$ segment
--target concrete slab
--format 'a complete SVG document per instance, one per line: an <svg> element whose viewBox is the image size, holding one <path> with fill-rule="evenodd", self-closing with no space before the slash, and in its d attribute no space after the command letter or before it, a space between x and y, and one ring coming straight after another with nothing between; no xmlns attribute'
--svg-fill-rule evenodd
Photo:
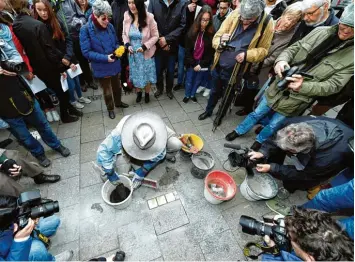
<svg viewBox="0 0 355 262"><path fill-rule="evenodd" d="M101 184L103 183L100 177L94 170L92 167L92 166L91 162L87 162L80 165L80 188L82 188L93 185L97 184Z"/></svg>
<svg viewBox="0 0 355 262"><path fill-rule="evenodd" d="M96 125L103 124L103 116L101 111L96 112L88 113L87 113L83 115L82 120L82 129L87 127Z"/></svg>
<svg viewBox="0 0 355 262"><path fill-rule="evenodd" d="M212 132L213 125L211 124L204 124L206 125L197 126L197 128L205 141L209 142L219 140L225 137L225 135L222 131L217 128L215 131L216 132Z"/></svg>
<svg viewBox="0 0 355 262"><path fill-rule="evenodd" d="M85 143L94 141L99 140L103 140L105 137L104 130L104 126L103 124L99 124L97 125L89 126L81 129L81 143Z"/></svg>
<svg viewBox="0 0 355 262"><path fill-rule="evenodd" d="M55 256L67 250L73 250L74 254L72 261L79 261L80 253L80 249L79 240L77 240L69 243L56 246L52 246L49 250L50 253Z"/></svg>
<svg viewBox="0 0 355 262"><path fill-rule="evenodd" d="M84 108L83 107L82 111L84 114L89 113L100 111L102 110L102 107L101 100L94 100L96 101L92 101L90 104L86 104Z"/></svg>
<svg viewBox="0 0 355 262"><path fill-rule="evenodd" d="M79 154L75 154L77 155L71 155L65 158L63 157L52 161L52 166L51 173L60 175L62 180L72 177L79 176L80 174L79 158Z"/></svg>
<svg viewBox="0 0 355 262"><path fill-rule="evenodd" d="M61 139L73 137L80 136L81 121L77 121L77 122L65 124L60 124L58 128L57 138Z"/></svg>
<svg viewBox="0 0 355 262"><path fill-rule="evenodd" d="M102 140L98 140L86 143L81 144L80 157L80 163L85 163L91 161L96 161L97 150L103 139Z"/></svg>
<svg viewBox="0 0 355 262"><path fill-rule="evenodd" d="M61 208L67 207L72 205L79 204L79 199L78 195L79 189L79 176L75 176L58 182L57 183L48 185L48 198L53 200L57 200L59 203Z"/></svg>

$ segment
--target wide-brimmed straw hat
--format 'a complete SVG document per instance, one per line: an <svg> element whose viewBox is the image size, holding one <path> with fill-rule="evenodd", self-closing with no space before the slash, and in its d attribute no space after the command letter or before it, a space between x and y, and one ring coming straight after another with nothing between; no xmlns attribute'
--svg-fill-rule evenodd
<svg viewBox="0 0 355 262"><path fill-rule="evenodd" d="M140 112L133 114L129 117L127 119L122 128L121 138L122 140L122 145L127 154L136 159L141 160L150 160L156 157L163 152L166 147L167 141L167 131L166 126L164 122L157 114L147 111L148 112Z"/></svg>

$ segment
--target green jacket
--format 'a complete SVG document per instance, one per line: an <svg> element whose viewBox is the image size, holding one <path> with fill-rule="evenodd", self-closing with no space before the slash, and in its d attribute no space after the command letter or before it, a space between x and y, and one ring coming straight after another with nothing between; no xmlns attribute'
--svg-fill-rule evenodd
<svg viewBox="0 0 355 262"><path fill-rule="evenodd" d="M268 104L274 110L279 113L286 116L297 116L303 113L317 97L323 97L332 95L340 92L354 74L354 44L340 50L341 47L332 50L330 54L322 59L319 63L309 70L307 73L314 76L314 80L305 78L300 90L297 93L289 88L290 93L289 97L283 97L283 92L277 88L277 82L280 80L277 76L276 79L271 85L266 92L266 96ZM290 65L304 60L311 51L320 43L332 35L337 31L338 25L330 27L321 27L314 29L311 33L282 52L276 60L275 64L280 61L287 61ZM352 39L347 41L354 41Z"/></svg>

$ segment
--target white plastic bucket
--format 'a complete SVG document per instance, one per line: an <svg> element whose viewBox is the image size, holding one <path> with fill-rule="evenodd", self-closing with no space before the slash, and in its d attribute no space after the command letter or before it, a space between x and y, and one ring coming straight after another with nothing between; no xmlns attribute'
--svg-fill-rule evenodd
<svg viewBox="0 0 355 262"><path fill-rule="evenodd" d="M232 199L235 195L237 191L237 187L233 178L227 173L222 171L217 170L213 171L212 171L206 176L204 184L205 184L204 193L206 200L212 204L219 204L225 201ZM223 188L226 195L225 197L219 196L215 194L214 193L209 187L210 183L216 184Z"/></svg>
<svg viewBox="0 0 355 262"><path fill-rule="evenodd" d="M206 187L204 189L204 195L206 199L206 200L212 204L219 204L223 202L224 202L224 200L220 200L216 198L215 197L215 196L210 193Z"/></svg>
<svg viewBox="0 0 355 262"><path fill-rule="evenodd" d="M110 181L106 181L102 187L101 194L103 199L106 204L113 207L117 209L124 209L130 205L132 201L132 199L133 189L131 180L128 177L119 175L121 176L119 176L121 182L125 185L124 186L130 189L130 193L129 195L125 200L121 202L115 203L110 202L110 196L112 192L116 187L116 186L111 184Z"/></svg>

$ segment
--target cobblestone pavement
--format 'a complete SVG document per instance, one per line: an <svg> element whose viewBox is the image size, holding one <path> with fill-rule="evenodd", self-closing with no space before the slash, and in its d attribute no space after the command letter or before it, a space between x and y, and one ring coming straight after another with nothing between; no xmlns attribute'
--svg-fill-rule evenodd
<svg viewBox="0 0 355 262"><path fill-rule="evenodd" d="M243 234L238 226L239 219L242 214L249 215L259 219L270 211L264 202L248 202L239 193L231 200L218 205L208 204L203 195L204 185L203 180L196 179L190 174L191 161L185 160L178 154L176 164L164 163L157 167L149 176L154 179L166 173L166 167L176 169L180 174L174 182L157 190L143 187L134 192L133 201L129 207L123 210L118 210L106 205L101 197L102 182L92 169L90 163L94 160L98 145L110 132L124 115L143 110L150 110L160 115L168 126L178 133L194 133L200 135L205 143L204 150L212 154L216 162L214 169L222 169L222 165L230 151L223 148L224 138L243 118L235 115L236 108L224 119L223 124L212 134L212 117L202 121L198 121L198 115L202 113L207 103L207 99L198 94L198 103L182 104L183 91L174 92L174 100L169 100L165 94L157 100L151 94L151 103L135 104L135 94L124 95L122 100L131 106L127 109L115 109L117 119L111 120L108 116L101 90L90 90L83 95L94 97L94 101L83 109L84 115L79 122L67 124L50 124L64 145L70 148L72 155L65 159L45 146L48 156L52 161L52 165L46 170L49 173L62 175L62 180L56 184L36 186L29 178L22 178L20 182L29 188L40 188L43 196L60 201L60 210L61 226L52 240L51 253L56 254L66 249L73 249L75 253L74 260L86 260L100 255L109 256L119 249L127 252L126 260L208 260L212 261L223 260L245 260L242 250L243 245L254 237ZM298 191L289 198L290 205L306 202L305 194ZM250 146L255 136L253 131L233 142ZM239 186L245 176L244 170L240 169L233 173L236 182ZM20 150L28 159L33 159L16 141L9 147ZM0 130L0 139L9 137L8 131ZM152 209L148 205L148 200L157 204L163 204Z"/></svg>

